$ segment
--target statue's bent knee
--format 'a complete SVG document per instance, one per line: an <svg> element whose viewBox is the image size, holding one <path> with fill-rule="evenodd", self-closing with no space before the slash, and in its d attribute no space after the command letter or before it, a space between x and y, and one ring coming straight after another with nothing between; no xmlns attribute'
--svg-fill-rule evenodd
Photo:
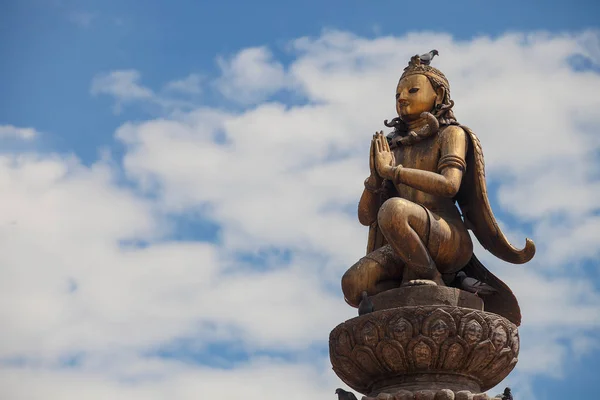
<svg viewBox="0 0 600 400"><path fill-rule="evenodd" d="M348 304L357 307L360 300L360 292L361 294L360 281L357 271L353 268L349 268L345 273L342 278L342 289L344 297Z"/></svg>
<svg viewBox="0 0 600 400"><path fill-rule="evenodd" d="M395 197L387 200L382 204L378 213L378 222L379 226L383 226L388 225L394 221L400 219L405 218L409 213L411 208L414 207L414 203L411 202L402 198Z"/></svg>
<svg viewBox="0 0 600 400"><path fill-rule="evenodd" d="M376 284L382 276L382 267L378 261L366 255L345 272L342 278L342 288L346 301L351 305L357 307L361 299L361 295L364 290L370 295L374 295Z"/></svg>
<svg viewBox="0 0 600 400"><path fill-rule="evenodd" d="M342 278L342 289L345 298L348 304L357 307L360 302L362 292L367 291L368 295L374 295L389 288L398 286L402 277L403 269L403 263L394 252L389 245L384 245L361 259L346 271Z"/></svg>

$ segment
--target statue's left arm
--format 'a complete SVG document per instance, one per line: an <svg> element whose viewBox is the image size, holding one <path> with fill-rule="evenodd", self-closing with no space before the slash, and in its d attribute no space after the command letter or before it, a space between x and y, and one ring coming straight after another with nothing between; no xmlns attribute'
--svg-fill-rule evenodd
<svg viewBox="0 0 600 400"><path fill-rule="evenodd" d="M465 159L468 146L468 139L463 129L458 126L447 126L441 134L441 142L440 156L437 168L437 172L428 171L411 168L406 168L401 166L382 168L382 176L397 183L401 183L422 191L436 196L452 198L456 195L460 188L463 175L466 168L466 164Z"/></svg>

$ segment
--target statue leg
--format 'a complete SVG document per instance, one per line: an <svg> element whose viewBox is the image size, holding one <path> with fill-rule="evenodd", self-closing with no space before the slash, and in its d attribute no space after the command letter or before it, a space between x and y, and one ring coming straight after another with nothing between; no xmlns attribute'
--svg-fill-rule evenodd
<svg viewBox="0 0 600 400"><path fill-rule="evenodd" d="M371 296L384 291L400 286L403 270L403 262L398 257L389 245L384 245L361 259L346 271L342 278L342 289L346 302L352 306L357 307L360 303L362 291L366 291Z"/></svg>
<svg viewBox="0 0 600 400"><path fill-rule="evenodd" d="M384 236L395 252L406 264L403 283L418 280L425 280L431 283L443 284L441 276L427 247L429 241L430 225L429 216L427 212L422 206L401 198L391 198L384 202L378 213L378 224Z"/></svg>

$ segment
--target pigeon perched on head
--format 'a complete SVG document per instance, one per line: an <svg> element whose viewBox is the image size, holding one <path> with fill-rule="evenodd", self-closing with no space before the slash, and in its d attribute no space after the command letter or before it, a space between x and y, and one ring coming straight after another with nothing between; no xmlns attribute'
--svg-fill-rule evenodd
<svg viewBox="0 0 600 400"><path fill-rule="evenodd" d="M338 396L338 400L357 400L356 396L353 393L349 392L346 391L340 388L337 388L335 392Z"/></svg>
<svg viewBox="0 0 600 400"><path fill-rule="evenodd" d="M462 289L472 293L486 295L490 295L498 291L491 286L485 283L474 278L468 277L464 271L459 271L456 276L458 283L458 287Z"/></svg>
<svg viewBox="0 0 600 400"><path fill-rule="evenodd" d="M369 299L366 291L362 291L362 299L359 304L358 308L358 312L359 316L362 315L370 313L374 311L374 307L373 304L370 299Z"/></svg>
<svg viewBox="0 0 600 400"><path fill-rule="evenodd" d="M419 56L421 63L425 65L430 65L431 62L434 57L434 56L439 55L438 51L434 49L427 53L423 54Z"/></svg>
<svg viewBox="0 0 600 400"><path fill-rule="evenodd" d="M502 395L501 399L504 400L514 400L512 395L510 387L506 387Z"/></svg>

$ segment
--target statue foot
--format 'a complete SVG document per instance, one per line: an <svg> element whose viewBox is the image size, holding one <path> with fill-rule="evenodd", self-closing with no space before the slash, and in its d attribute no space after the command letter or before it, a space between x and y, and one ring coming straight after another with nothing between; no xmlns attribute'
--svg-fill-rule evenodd
<svg viewBox="0 0 600 400"><path fill-rule="evenodd" d="M410 280L406 282L405 282L400 286L412 286L429 285L436 286L438 285L435 281L426 279L413 279L415 280Z"/></svg>

